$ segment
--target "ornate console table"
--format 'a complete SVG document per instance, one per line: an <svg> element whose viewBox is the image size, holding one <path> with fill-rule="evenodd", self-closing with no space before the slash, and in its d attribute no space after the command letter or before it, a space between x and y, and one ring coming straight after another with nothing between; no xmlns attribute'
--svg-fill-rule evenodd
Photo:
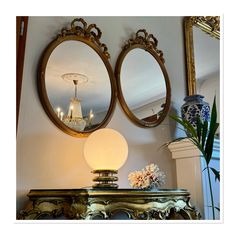
<svg viewBox="0 0 236 236"><path fill-rule="evenodd" d="M118 213L125 213L129 219L142 220L161 220L184 219L195 220L200 219L200 214L190 204L190 196L189 192L183 189L162 189L153 191L132 189L118 189L114 190L100 189L47 189L45 190L31 190L28 194L30 201L28 205L18 214L18 219L30 220L35 219L53 219L57 218L85 220L98 219L112 219Z"/></svg>

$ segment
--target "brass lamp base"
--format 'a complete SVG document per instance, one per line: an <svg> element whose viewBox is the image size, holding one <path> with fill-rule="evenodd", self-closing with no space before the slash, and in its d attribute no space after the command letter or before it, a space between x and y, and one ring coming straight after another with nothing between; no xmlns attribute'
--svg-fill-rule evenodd
<svg viewBox="0 0 236 236"><path fill-rule="evenodd" d="M98 182L91 187L96 188L105 188L114 189L118 188L118 184L113 183L113 182L118 180L118 177L114 176L113 175L113 174L117 174L119 172L116 170L93 170L92 173L96 174L100 174L94 178L93 179L94 182Z"/></svg>

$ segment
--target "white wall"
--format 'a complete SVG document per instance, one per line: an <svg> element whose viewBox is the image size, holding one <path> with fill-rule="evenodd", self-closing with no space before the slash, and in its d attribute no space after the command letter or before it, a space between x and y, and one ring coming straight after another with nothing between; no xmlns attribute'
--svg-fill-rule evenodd
<svg viewBox="0 0 236 236"><path fill-rule="evenodd" d="M40 55L46 46L60 30L63 26L68 26L74 17L30 17L28 27L27 40L23 78L20 111L20 116L18 124L17 147L17 208L21 209L27 200L26 195L30 189L43 188L78 188L92 185L92 177L91 170L83 158L83 145L86 138L75 138L64 133L53 124L44 111L38 96L36 84L37 67ZM114 70L117 57L125 40L129 38L131 34L142 28L155 35L159 42L158 46L164 53L165 63L171 83L172 89L172 102L173 108L178 110L183 103L183 99L186 93L185 86L184 45L183 38L182 17L83 17L88 24L96 23L103 33L101 41L107 45L111 56L111 64ZM170 123L167 117L159 127L149 129L140 128L131 123L122 110L118 102L116 108L108 127L115 129L122 133L127 140L129 147L129 153L128 160L119 172L119 187L124 188L130 187L127 178L130 171L139 169L152 162L158 164L161 169L166 172L167 178L167 184L163 187L176 187L176 179L175 162L171 158L171 153L166 149L157 150L164 143L171 140L174 133L174 127L165 124Z"/></svg>

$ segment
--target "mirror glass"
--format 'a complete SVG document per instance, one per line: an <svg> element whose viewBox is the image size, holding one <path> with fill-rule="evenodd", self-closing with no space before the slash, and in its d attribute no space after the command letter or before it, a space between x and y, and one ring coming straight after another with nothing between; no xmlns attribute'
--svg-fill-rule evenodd
<svg viewBox="0 0 236 236"><path fill-rule="evenodd" d="M194 56L195 65L196 81L196 93L204 96L204 101L208 102L210 106L212 106L215 94L216 96L216 103L218 114L218 120L219 122L220 112L219 106L220 102L220 40L216 38L211 36L203 31L199 28L193 25L193 34Z"/></svg>
<svg viewBox="0 0 236 236"><path fill-rule="evenodd" d="M75 131L87 131L92 130L102 122L106 116L111 102L111 84L109 75L106 67L103 61L93 48L82 42L77 40L65 40L55 48L50 55L45 70L45 85L46 91L51 107L58 119L69 128Z"/></svg>
<svg viewBox="0 0 236 236"><path fill-rule="evenodd" d="M120 84L123 96L126 104L133 115L139 120L150 122L156 122L159 118L162 113L165 106L167 93L166 88L166 83L164 75L160 66L157 60L153 57L151 53L141 48L134 48L127 53L122 63L120 75Z"/></svg>

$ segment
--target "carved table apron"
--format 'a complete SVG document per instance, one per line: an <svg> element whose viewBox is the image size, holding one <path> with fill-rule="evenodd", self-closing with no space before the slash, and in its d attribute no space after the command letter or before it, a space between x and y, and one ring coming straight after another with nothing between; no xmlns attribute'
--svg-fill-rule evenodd
<svg viewBox="0 0 236 236"><path fill-rule="evenodd" d="M41 189L39 190L30 190L27 196L29 197L30 201L28 205L18 214L18 219L24 219L26 220L51 218L49 219L59 218L88 220L95 219L111 219L118 213L125 213L129 219L142 220L188 219L193 220L200 219L200 215L195 208L190 205L190 195L188 191L183 189L167 189L149 190L127 189L61 189Z"/></svg>

